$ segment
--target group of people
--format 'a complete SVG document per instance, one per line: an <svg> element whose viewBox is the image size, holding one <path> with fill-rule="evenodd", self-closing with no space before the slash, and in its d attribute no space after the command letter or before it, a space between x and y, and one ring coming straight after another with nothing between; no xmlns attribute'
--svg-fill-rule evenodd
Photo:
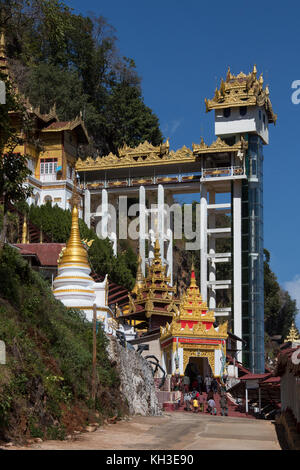
<svg viewBox="0 0 300 470"><path fill-rule="evenodd" d="M215 399L215 394L219 393L220 397L221 416L228 416L228 405L226 393L224 388L220 386L215 378L208 375L204 378L199 374L192 381L190 376L186 375L181 379L177 377L174 382L175 386L173 389L181 390L182 394L181 393L180 405L184 404L185 410L194 412L195 413L205 411L205 400L206 402L206 411L212 415L217 415L217 409ZM203 392L207 393L206 401L205 399L204 401Z"/></svg>

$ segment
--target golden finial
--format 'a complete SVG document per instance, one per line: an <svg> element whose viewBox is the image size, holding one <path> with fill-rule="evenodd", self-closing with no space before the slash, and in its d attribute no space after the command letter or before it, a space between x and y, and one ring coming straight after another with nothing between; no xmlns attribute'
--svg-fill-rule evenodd
<svg viewBox="0 0 300 470"><path fill-rule="evenodd" d="M228 65L228 69L226 78L226 82L230 81L232 77L231 74L230 68Z"/></svg>
<svg viewBox="0 0 300 470"><path fill-rule="evenodd" d="M90 268L88 260L87 250L85 249L81 240L78 220L79 214L78 207L80 200L77 190L76 180L74 178L74 183L72 195L70 201L72 208L72 221L70 237L66 245L66 249L64 250L61 258L59 264L60 267L67 264L70 265L70 264L83 265L86 267Z"/></svg>
<svg viewBox="0 0 300 470"><path fill-rule="evenodd" d="M300 343L300 336L297 327L296 327L294 322L293 322L289 331L288 335L285 340L284 342L292 342Z"/></svg>
<svg viewBox="0 0 300 470"><path fill-rule="evenodd" d="M223 80L223 78L221 81L220 92L223 97L225 94L225 84Z"/></svg>
<svg viewBox="0 0 300 470"><path fill-rule="evenodd" d="M257 71L256 64L254 64L252 73L255 78L256 78Z"/></svg>
<svg viewBox="0 0 300 470"><path fill-rule="evenodd" d="M268 97L269 95L269 89L268 84L265 89L265 92Z"/></svg>
<svg viewBox="0 0 300 470"><path fill-rule="evenodd" d="M24 218L22 230L22 244L27 244L28 240L27 242L27 218L25 214L24 217Z"/></svg>
<svg viewBox="0 0 300 470"><path fill-rule="evenodd" d="M264 81L263 78L263 74L261 74L259 78L259 83L262 87Z"/></svg>
<svg viewBox="0 0 300 470"><path fill-rule="evenodd" d="M191 273L190 287L197 287L195 275L194 260L192 260Z"/></svg>
<svg viewBox="0 0 300 470"><path fill-rule="evenodd" d="M145 280L142 271L141 267L142 259L140 255L138 257L138 264L137 269L135 286L133 287L132 292L133 293L137 294L139 292L140 288L144 286Z"/></svg>
<svg viewBox="0 0 300 470"><path fill-rule="evenodd" d="M159 259L160 257L160 245L158 239L155 240L154 251L154 257L155 259Z"/></svg>

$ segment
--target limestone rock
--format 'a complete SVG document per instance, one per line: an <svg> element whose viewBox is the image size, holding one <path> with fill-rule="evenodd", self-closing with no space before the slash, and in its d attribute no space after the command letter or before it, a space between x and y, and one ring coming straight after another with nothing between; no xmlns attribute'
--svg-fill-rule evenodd
<svg viewBox="0 0 300 470"><path fill-rule="evenodd" d="M120 345L116 338L110 337L108 347L108 352L110 360L115 363L120 375L120 391L126 399L129 407L129 411L131 415L138 414L145 416L150 415L162 415L156 394L154 380L151 367L145 359L140 354L135 351L127 349Z"/></svg>

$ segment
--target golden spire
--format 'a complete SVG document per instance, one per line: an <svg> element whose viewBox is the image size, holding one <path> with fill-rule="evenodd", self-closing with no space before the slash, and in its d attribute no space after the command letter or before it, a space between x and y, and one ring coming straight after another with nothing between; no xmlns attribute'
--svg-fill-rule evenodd
<svg viewBox="0 0 300 470"><path fill-rule="evenodd" d="M195 275L194 260L192 262L191 270L191 274L190 287L197 287Z"/></svg>
<svg viewBox="0 0 300 470"><path fill-rule="evenodd" d="M157 261L159 259L160 261L160 245L158 239L155 240L154 251L154 257Z"/></svg>
<svg viewBox="0 0 300 470"><path fill-rule="evenodd" d="M78 217L79 215L78 206L80 199L78 193L77 194L76 180L74 180L74 185L73 190L72 197L70 201L72 206L72 221L70 237L68 241L59 263L59 268L66 264L82 265L86 267L90 268L87 252L82 243L80 236Z"/></svg>
<svg viewBox="0 0 300 470"><path fill-rule="evenodd" d="M284 342L295 342L300 343L300 336L296 326L295 327L295 323L293 322L290 329L289 333Z"/></svg>
<svg viewBox="0 0 300 470"><path fill-rule="evenodd" d="M133 287L132 292L133 293L137 294L139 290L144 284L145 280L143 275L141 267L142 259L140 255L138 257L138 264L137 269L135 286Z"/></svg>
<svg viewBox="0 0 300 470"><path fill-rule="evenodd" d="M26 244L28 243L27 238L27 218L25 214L24 217L22 231L22 244Z"/></svg>

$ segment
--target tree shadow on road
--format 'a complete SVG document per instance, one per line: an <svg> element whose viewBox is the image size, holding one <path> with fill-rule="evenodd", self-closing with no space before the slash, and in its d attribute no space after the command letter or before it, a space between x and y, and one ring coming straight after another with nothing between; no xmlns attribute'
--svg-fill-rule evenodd
<svg viewBox="0 0 300 470"><path fill-rule="evenodd" d="M282 450L290 450L286 437L285 432L284 426L281 424L275 422L277 421L272 421L272 423L275 427L278 442Z"/></svg>

